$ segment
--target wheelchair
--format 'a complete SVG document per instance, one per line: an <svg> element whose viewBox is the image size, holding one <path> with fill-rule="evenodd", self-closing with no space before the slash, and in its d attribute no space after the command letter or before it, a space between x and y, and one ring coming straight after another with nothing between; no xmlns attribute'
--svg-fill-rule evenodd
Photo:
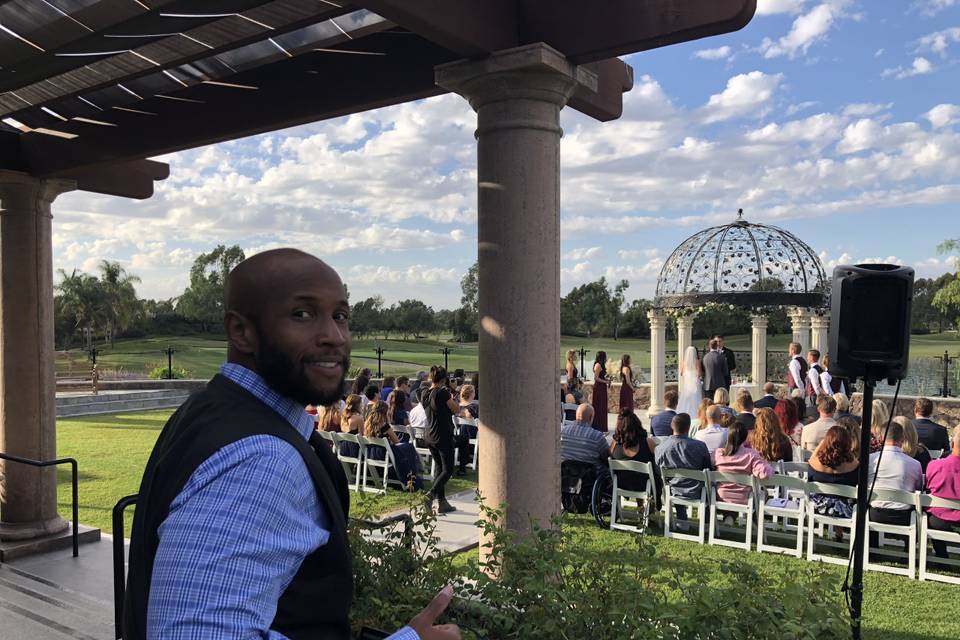
<svg viewBox="0 0 960 640"><path fill-rule="evenodd" d="M609 520L612 502L612 480L608 472L598 472L594 464L575 461L563 461L561 465L561 504L564 512L583 514L589 512L599 526L605 529L609 528Z"/></svg>

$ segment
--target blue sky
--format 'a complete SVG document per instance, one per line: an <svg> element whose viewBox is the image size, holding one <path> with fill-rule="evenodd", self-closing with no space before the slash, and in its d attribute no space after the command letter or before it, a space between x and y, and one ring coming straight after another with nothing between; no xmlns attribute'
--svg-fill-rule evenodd
<svg viewBox="0 0 960 640"><path fill-rule="evenodd" d="M567 108L563 111L562 290L602 276L631 281L630 297L651 297L660 268L674 247L702 227L731 221L741 206L747 219L785 227L814 247L828 270L837 263L882 260L914 265L920 276L938 275L954 267L934 250L939 241L960 234L960 0L758 0L758 15L740 32L630 56L636 86L625 97L624 118L600 124ZM450 95L166 156L172 172L151 200L139 202L80 193L64 195L54 203L54 267L92 271L101 259L117 260L144 280L137 290L144 297L167 298L182 292L193 258L219 243L240 244L248 253L279 246L296 246L323 258L339 270L355 299L381 294L388 303L413 296L439 309L459 305L459 280L476 257L475 117L462 98Z"/></svg>

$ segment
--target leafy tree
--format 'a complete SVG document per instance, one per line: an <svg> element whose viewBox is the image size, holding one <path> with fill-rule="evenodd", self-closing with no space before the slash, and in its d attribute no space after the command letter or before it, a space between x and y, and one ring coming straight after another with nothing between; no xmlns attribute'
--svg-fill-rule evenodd
<svg viewBox="0 0 960 640"><path fill-rule="evenodd" d="M95 328L105 325L103 291L99 280L91 275L81 272L75 269L68 275L63 269L57 269L61 280L56 286L55 307L63 317L63 324L70 327L70 334L64 341L69 344L71 338L81 335L85 329L92 332ZM84 347L88 348L93 345L88 342Z"/></svg>
<svg viewBox="0 0 960 640"><path fill-rule="evenodd" d="M234 267L245 259L245 254L239 246L235 245L228 248L219 244L213 251L199 255L190 270L190 284L178 300L176 310L188 318L198 321L205 332L216 326L221 322L223 314L224 287L227 276Z"/></svg>
<svg viewBox="0 0 960 640"><path fill-rule="evenodd" d="M411 335L416 336L427 332L434 326L434 310L418 300L408 299L398 303L395 307L391 307L391 313L397 321L396 327L405 338Z"/></svg>
<svg viewBox="0 0 960 640"><path fill-rule="evenodd" d="M383 323L383 306L384 302L382 296L374 296L353 304L351 309L350 326L351 332L359 338L373 333L381 328Z"/></svg>
<svg viewBox="0 0 960 640"><path fill-rule="evenodd" d="M478 305L479 285L478 281L479 271L478 261L476 261L461 280L462 295L461 300L461 308L455 311L452 320L451 330L456 340L463 342L477 340L479 335L479 312Z"/></svg>
<svg viewBox="0 0 960 640"><path fill-rule="evenodd" d="M461 280L461 288L462 292L461 305L474 313L478 313L478 302L479 286L478 282L479 268L478 261L475 261Z"/></svg>
<svg viewBox="0 0 960 640"><path fill-rule="evenodd" d="M618 306L613 297L618 293L609 289L605 278L601 276L599 280L581 285L571 290L561 301L561 332L568 334L582 334L589 337L595 333L606 323L613 327L611 310L616 306L622 307L622 291L620 291L621 300ZM630 285L624 280L618 286L624 285L623 291Z"/></svg>
<svg viewBox="0 0 960 640"><path fill-rule="evenodd" d="M960 239L950 239L938 245L938 253L945 254L953 254L957 262L958 270L954 277L937 291L933 299L934 306L949 319L952 324L956 324L960 317Z"/></svg>
<svg viewBox="0 0 960 640"><path fill-rule="evenodd" d="M652 307L652 302L644 299L635 299L627 308L623 313L620 325L620 332L623 336L638 338L649 338L650 334L649 318L646 316Z"/></svg>
<svg viewBox="0 0 960 640"><path fill-rule="evenodd" d="M137 275L128 274L119 263L104 260L99 264L101 293L102 311L105 323L104 331L105 337L111 345L117 333L128 328L131 324L142 312L142 305L136 294L134 284L142 281Z"/></svg>
<svg viewBox="0 0 960 640"><path fill-rule="evenodd" d="M625 292L629 287L629 283L626 279L622 279L616 286L610 296L611 305L610 308L610 318L613 329L613 334L614 340L618 340L622 314L623 306L625 302Z"/></svg>

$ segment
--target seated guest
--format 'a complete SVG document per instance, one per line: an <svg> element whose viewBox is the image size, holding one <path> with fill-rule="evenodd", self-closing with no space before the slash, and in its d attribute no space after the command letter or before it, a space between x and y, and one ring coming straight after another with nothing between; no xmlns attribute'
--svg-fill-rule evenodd
<svg viewBox="0 0 960 640"><path fill-rule="evenodd" d="M600 473L606 473L609 446L603 433L592 427L594 412L592 405L588 404L583 404L578 407L575 421L565 423L561 426L560 439L560 452L561 462L570 461L575 461L594 464Z"/></svg>
<svg viewBox="0 0 960 640"><path fill-rule="evenodd" d="M564 399L564 403L572 405L579 405L583 403L582 382L579 378L575 378L567 384L568 390ZM575 420L576 409L569 409L564 411L564 420L571 421Z"/></svg>
<svg viewBox="0 0 960 640"><path fill-rule="evenodd" d="M842 393L836 393L832 396L836 403L836 411L833 418L839 422L840 418L849 416L854 419L859 423L861 422L861 418L850 412L850 404L849 397Z"/></svg>
<svg viewBox="0 0 960 640"><path fill-rule="evenodd" d="M707 425L706 411L713 403L711 398L702 398L698 405L697 414L697 424L698 428Z"/></svg>
<svg viewBox="0 0 960 640"><path fill-rule="evenodd" d="M688 437L691 422L688 414L680 413L671 421L672 435L658 445L655 451L655 461L660 468L701 470L709 469L712 464L709 450L704 442ZM670 478L671 495L692 499L699 499L703 484L690 478ZM688 529L686 509L681 505L677 505L676 510L679 529L684 530Z"/></svg>
<svg viewBox="0 0 960 640"><path fill-rule="evenodd" d="M401 376L397 378L395 389L403 392L404 396L404 410L409 413L412 410L411 387L409 378L405 376Z"/></svg>
<svg viewBox="0 0 960 640"><path fill-rule="evenodd" d="M375 384L369 384L364 390L363 395L366 401L363 405L363 417L365 420L371 410L371 405L380 402L380 392L379 387Z"/></svg>
<svg viewBox="0 0 960 640"><path fill-rule="evenodd" d="M423 485L418 454L412 444L401 441L391 426L388 420L388 409L391 397L397 402L399 391L395 390L388 397L387 403L381 402L376 404L364 422L363 435L368 438L385 438L389 443L396 465L396 469L390 469L390 476L400 481L406 486L418 490L422 489ZM385 460L386 454L382 447L367 446L367 457L376 460Z"/></svg>
<svg viewBox="0 0 960 640"><path fill-rule="evenodd" d="M365 405L367 401L364 396L364 392L367 386L370 382L370 378L366 377L362 375L358 375L351 387L351 394L357 395L362 398L362 404Z"/></svg>
<svg viewBox="0 0 960 640"><path fill-rule="evenodd" d="M317 415L317 430L329 432L340 430L341 416L345 404L341 401L337 403L327 406L323 406L319 407Z"/></svg>
<svg viewBox="0 0 960 640"><path fill-rule="evenodd" d="M745 390L741 390L737 393L735 405L738 412L736 419L742 422L747 426L748 430L753 430L755 423L755 417L753 413L754 405L751 394Z"/></svg>
<svg viewBox="0 0 960 640"><path fill-rule="evenodd" d="M919 462L902 451L904 436L902 425L893 421L889 426L882 451L870 454L868 473L868 481L875 484L876 488L894 489L912 492L922 489L922 468ZM901 525L909 525L912 505L891 501L873 500L870 506L870 520L879 523ZM877 533L872 533L871 538L871 546L877 546Z"/></svg>
<svg viewBox="0 0 960 640"><path fill-rule="evenodd" d="M800 421L797 412L797 404L791 400L788 399L784 400L779 400L773 410L777 416L782 429L785 434L790 440L792 445L796 447L800 447L802 432L804 426Z"/></svg>
<svg viewBox="0 0 960 640"><path fill-rule="evenodd" d="M931 450L950 450L950 443L946 427L930 420L933 410L932 400L922 397L916 400L914 409L915 413L914 425L918 435L919 442Z"/></svg>
<svg viewBox="0 0 960 640"><path fill-rule="evenodd" d="M919 443L917 432L912 420L903 416L898 416L893 419L896 423L900 424L904 431L904 438L902 446L903 452L918 461L921 465L922 470L925 474L928 465L931 460L930 454L926 447Z"/></svg>
<svg viewBox="0 0 960 640"><path fill-rule="evenodd" d="M726 442L727 436L726 429L720 425L721 418L724 414L723 409L720 405L714 404L706 409L706 424L699 427L695 435L695 439L705 444L710 454L722 446Z"/></svg>
<svg viewBox="0 0 960 640"><path fill-rule="evenodd" d="M394 425L405 426L409 424L408 414L405 408L405 394L400 388L396 388L387 396L386 407L387 417L389 425Z"/></svg>
<svg viewBox="0 0 960 640"><path fill-rule="evenodd" d="M859 463L855 446L848 429L843 426L844 422L849 423L848 418L844 418L841 423L830 428L809 461L808 480L814 482L857 486ZM816 513L833 517L852 518L855 500L823 494L812 494L811 499Z"/></svg>
<svg viewBox="0 0 960 640"><path fill-rule="evenodd" d="M754 406L756 408L768 408L773 409L776 405L778 401L775 395L776 385L772 382L766 382L763 386L764 395L759 399L755 401Z"/></svg>
<svg viewBox="0 0 960 640"><path fill-rule="evenodd" d="M945 499L960 501L960 427L954 430L951 454L938 460L931 461L928 467L926 482L929 493L934 496ZM928 513L928 525L930 529L941 531L951 531L960 533L960 510L937 507L931 507ZM947 557L947 547L944 541L933 540L933 544L936 556L943 558Z"/></svg>
<svg viewBox="0 0 960 640"><path fill-rule="evenodd" d="M416 392L424 383L427 378L426 372L421 370L417 372L415 378L410 383L410 389L408 395L412 397L414 402L417 402L418 396Z"/></svg>
<svg viewBox="0 0 960 640"><path fill-rule="evenodd" d="M610 457L616 460L626 460L646 463L650 463L654 474L656 488L653 492L656 499L656 510L660 509L660 496L662 496L662 480L657 469L654 457L656 442L648 436L639 418L629 407L624 407L621 411L610 448ZM646 475L627 472L617 472L618 487L628 491L640 492L645 490L647 481Z"/></svg>
<svg viewBox="0 0 960 640"><path fill-rule="evenodd" d="M459 401L459 405L460 409L458 415L462 418L466 418L477 419L479 415L479 405L474 401L475 389L472 384L465 384L460 388Z"/></svg>
<svg viewBox="0 0 960 640"><path fill-rule="evenodd" d="M822 395L818 397L816 407L819 415L819 419L803 427L801 438L801 446L808 451L815 451L817 447L823 439L830 428L837 424L832 415L836 409L836 401L830 396Z"/></svg>
<svg viewBox="0 0 960 640"><path fill-rule="evenodd" d="M774 463L780 461L791 462L793 458L793 449L791 441L784 433L775 412L768 408L757 409L754 431L750 432L749 441L753 449L757 451L767 462Z"/></svg>
<svg viewBox="0 0 960 640"><path fill-rule="evenodd" d="M472 449L469 440L477 437L479 427L468 425L459 425L459 429L455 429L455 438L457 442L459 463L456 475L463 476L467 474L466 465L472 460ZM478 419L479 407L474 401L474 387L470 384L465 384L460 387L459 400L459 411L457 416L461 418Z"/></svg>
<svg viewBox="0 0 960 640"><path fill-rule="evenodd" d="M774 473L773 467L752 448L745 446L749 432L745 424L738 420L733 423L727 430L727 438L723 447L712 452L713 467L718 471L751 475L761 479L770 478ZM717 496L720 501L746 505L752 491L750 486L729 482L718 482L717 487Z"/></svg>
<svg viewBox="0 0 960 640"><path fill-rule="evenodd" d="M853 456L859 461L859 455L862 431L860 422L857 416L848 415L842 417L837 421L838 425L844 429L848 434L850 438L852 451Z"/></svg>
<svg viewBox="0 0 960 640"><path fill-rule="evenodd" d="M364 423L361 396L352 394L347 397L344 409L341 416L340 429L341 432L356 435L360 435ZM351 442L340 442L339 447L341 455L356 457L359 455L359 445Z"/></svg>
<svg viewBox="0 0 960 640"><path fill-rule="evenodd" d="M875 399L872 403L872 410L870 430L871 434L871 441L870 452L874 453L881 450L884 445L884 433L890 420L890 412L883 400Z"/></svg>
<svg viewBox="0 0 960 640"><path fill-rule="evenodd" d="M380 400L385 402L390 392L394 390L395 384L395 377L389 376L384 378L383 382L383 386L380 392Z"/></svg>
<svg viewBox="0 0 960 640"><path fill-rule="evenodd" d="M671 425L673 417L677 415L676 410L678 403L679 395L677 391L673 390L668 390L663 397L664 405L666 409L650 418L651 428L654 436L669 436L671 433Z"/></svg>
<svg viewBox="0 0 960 640"><path fill-rule="evenodd" d="M408 416L409 426L421 429L427 429L429 422L426 413L424 405L422 401L429 391L429 385L425 384L420 386L415 394L416 398L416 404Z"/></svg>
<svg viewBox="0 0 960 640"><path fill-rule="evenodd" d="M714 392L713 403L721 408L724 413L727 413L733 417L736 417L737 413L734 409L729 406L730 401L728 389L721 387Z"/></svg>

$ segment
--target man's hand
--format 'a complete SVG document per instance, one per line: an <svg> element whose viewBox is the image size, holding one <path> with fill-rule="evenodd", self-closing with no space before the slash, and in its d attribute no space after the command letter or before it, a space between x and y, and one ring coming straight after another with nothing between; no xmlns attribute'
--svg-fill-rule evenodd
<svg viewBox="0 0 960 640"><path fill-rule="evenodd" d="M421 640L461 640L461 634L458 626L454 624L434 625L435 621L446 609L453 597L453 585L446 585L425 608L410 621L409 625L419 636Z"/></svg>

